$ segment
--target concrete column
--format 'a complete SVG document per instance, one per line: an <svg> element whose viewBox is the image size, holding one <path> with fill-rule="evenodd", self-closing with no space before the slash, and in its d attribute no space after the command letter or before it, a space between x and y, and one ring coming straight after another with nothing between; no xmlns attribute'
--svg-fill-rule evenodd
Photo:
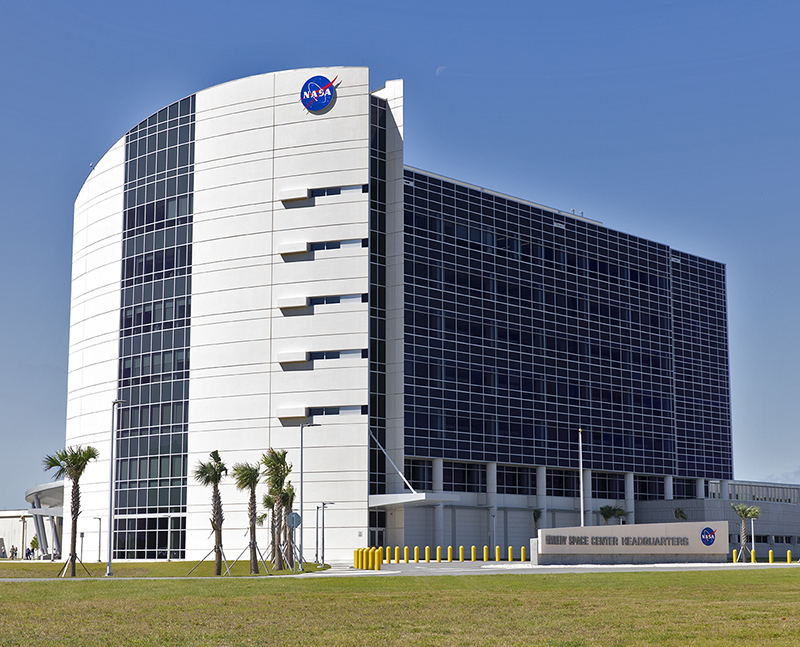
<svg viewBox="0 0 800 647"><path fill-rule="evenodd" d="M49 516L50 521L52 536L53 546L52 550L54 555L62 556L61 542L59 536L58 529L55 516Z"/></svg>
<svg viewBox="0 0 800 647"><path fill-rule="evenodd" d="M634 473L625 473L625 509L628 514L626 518L626 523L631 524L635 524L635 505L634 482Z"/></svg>
<svg viewBox="0 0 800 647"><path fill-rule="evenodd" d="M48 543L42 516L38 514L34 514L34 522L38 539L39 539L40 551L42 555L49 555ZM41 503L38 494L34 494L34 503L32 507L35 509L41 510Z"/></svg>
<svg viewBox="0 0 800 647"><path fill-rule="evenodd" d="M489 507L489 539L490 553L493 553L493 547L498 544L498 539L496 531L497 524L498 506L497 502L498 498L497 491L497 463L489 463L487 466L487 500Z"/></svg>
<svg viewBox="0 0 800 647"><path fill-rule="evenodd" d="M705 499L705 479L701 478L695 479L696 499Z"/></svg>
<svg viewBox="0 0 800 647"><path fill-rule="evenodd" d="M433 513L433 547L440 546L443 544L444 520L444 507L441 503L434 506ZM439 458L433 458L433 489L434 493L443 492L443 459Z"/></svg>
<svg viewBox="0 0 800 647"><path fill-rule="evenodd" d="M538 508L542 509L542 515L539 524L539 528L548 528L547 521L548 501L546 485L546 469L543 465L536 467L536 485Z"/></svg>
<svg viewBox="0 0 800 647"><path fill-rule="evenodd" d="M592 486L592 470L585 469L583 473L584 497L584 510L585 526L593 526L593 513Z"/></svg>
<svg viewBox="0 0 800 647"><path fill-rule="evenodd" d="M730 482L727 480L720 480L720 495L721 499L726 499L724 500L730 499L730 495L729 488Z"/></svg>
<svg viewBox="0 0 800 647"><path fill-rule="evenodd" d="M674 500L673 481L673 476L669 475L664 476L664 496L665 500Z"/></svg>

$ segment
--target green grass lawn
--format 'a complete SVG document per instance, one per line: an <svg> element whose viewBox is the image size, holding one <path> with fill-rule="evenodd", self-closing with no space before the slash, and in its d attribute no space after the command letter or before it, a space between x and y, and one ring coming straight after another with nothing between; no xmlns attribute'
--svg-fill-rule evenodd
<svg viewBox="0 0 800 647"><path fill-rule="evenodd" d="M236 578L152 580L130 579L0 583L0 645L397 645L541 645L564 646L595 645L800 645L800 573L795 569L777 569L698 572L490 575L443 577ZM184 576L191 564L158 564ZM117 573L122 576L125 568L147 569L150 565L118 564ZM0 575L18 566L1 564Z"/></svg>
<svg viewBox="0 0 800 647"><path fill-rule="evenodd" d="M113 562L112 567L113 575L126 578L147 577L186 577L196 564L196 562L140 561L142 562ZM65 561L57 562L15 560L0 560L0 578L56 578ZM92 577L103 577L106 571L106 562L84 562L82 567L80 562L76 562L76 577L86 579ZM234 564L233 560L228 561L233 576L250 577L249 556L245 557ZM194 577L204 577L213 576L214 561L203 561L189 576ZM306 562L306 571L321 570L318 565ZM291 570L277 572L270 570L270 574L292 574ZM259 575L266 575L263 565L259 561ZM271 569L271 562L267 561L267 566ZM225 574L225 563L221 566Z"/></svg>

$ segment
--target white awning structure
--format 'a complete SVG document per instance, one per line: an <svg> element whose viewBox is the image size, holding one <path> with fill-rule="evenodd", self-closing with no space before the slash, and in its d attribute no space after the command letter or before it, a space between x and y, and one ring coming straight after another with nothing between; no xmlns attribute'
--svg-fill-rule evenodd
<svg viewBox="0 0 800 647"><path fill-rule="evenodd" d="M32 506L31 512L42 552L45 557L51 556L48 544L48 537L45 531L45 517L49 517L50 523L51 537L53 548L53 554L57 557L61 557L61 526L63 521L64 481L62 480L37 486L26 491L25 498Z"/></svg>

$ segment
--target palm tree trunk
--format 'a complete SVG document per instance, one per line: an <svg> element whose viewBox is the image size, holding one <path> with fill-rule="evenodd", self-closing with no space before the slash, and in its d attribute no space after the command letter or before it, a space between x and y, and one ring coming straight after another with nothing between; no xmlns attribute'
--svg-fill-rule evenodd
<svg viewBox="0 0 800 647"><path fill-rule="evenodd" d="M275 504L273 516L274 516L274 533L273 537L275 557L274 566L276 570L283 570L285 567L282 550L281 534L282 526L282 505L278 499Z"/></svg>
<svg viewBox="0 0 800 647"><path fill-rule="evenodd" d="M212 525L215 535L215 561L214 576L221 576L222 550L222 539L221 530L223 520L221 498L217 484L214 484L212 495Z"/></svg>
<svg viewBox="0 0 800 647"><path fill-rule="evenodd" d="M251 575L256 575L259 573L258 562L256 552L256 490L254 486L250 490L250 497L248 513L249 513L250 535L250 571Z"/></svg>
<svg viewBox="0 0 800 647"><path fill-rule="evenodd" d="M77 481L73 481L71 499L71 527L70 550L70 577L76 577L76 551L77 529L78 516L80 512L80 493L79 486Z"/></svg>
<svg viewBox="0 0 800 647"><path fill-rule="evenodd" d="M741 524L741 530L740 534L741 542L741 551L742 561L744 561L745 557L744 558L747 541L747 526L746 521L744 517L742 517Z"/></svg>

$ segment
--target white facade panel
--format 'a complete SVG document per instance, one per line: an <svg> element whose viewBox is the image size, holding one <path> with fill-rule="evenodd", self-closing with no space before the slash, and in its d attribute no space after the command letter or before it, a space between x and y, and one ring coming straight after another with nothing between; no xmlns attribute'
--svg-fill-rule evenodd
<svg viewBox="0 0 800 647"><path fill-rule="evenodd" d="M369 251L360 242L369 237L369 195L362 188L370 182L369 74L367 68L321 68L265 74L206 89L142 122L134 130L129 148L121 138L92 172L76 201L74 237L67 445L91 442L102 456L84 475L83 515L100 516L107 531L111 404L123 390L122 366L141 382L141 398L160 389L188 389L185 513L159 514L171 523L185 518L185 559L199 559L208 553L210 491L191 480L193 468L217 449L230 469L236 461L257 462L270 447L287 450L300 508L300 424L318 423L304 432L303 489L306 558L310 557L316 506L323 500L335 503L326 512L326 558L347 559L369 540L369 417L361 411L370 404L369 360L362 355L369 347L369 306L361 296L370 292ZM145 359L133 364L120 363L121 293L127 150L135 154L128 191L141 191L157 183L147 136L191 121L183 117L189 101L194 101L191 203L191 292L179 295L191 336L188 376L171 383L145 380ZM239 552L245 543L247 497L226 480L221 487L226 516L223 539L228 553ZM312 115L300 102L300 89L308 78L322 74L335 81L336 97L328 110ZM182 424L180 407L143 400L123 403L123 418L144 415L156 425ZM180 361L169 349L136 347L149 328L143 333L126 331L124 341L150 362ZM140 488L139 508L119 518L126 522L161 523L148 496L163 496ZM120 458L125 470L142 464L162 465L153 453ZM311 197L311 190L343 187L341 194ZM137 304L173 297L136 293ZM142 442L158 443L157 431L142 430ZM311 250L312 243L342 242L338 248ZM125 429L125 447L145 451ZM339 297L339 302L310 305L313 297ZM311 353L339 353L338 357L311 360ZM259 531L263 550L269 542L266 531ZM158 325L167 340L171 327ZM130 258L134 240L124 244ZM169 310L177 318L178 301ZM325 414L308 416L320 407Z"/></svg>

